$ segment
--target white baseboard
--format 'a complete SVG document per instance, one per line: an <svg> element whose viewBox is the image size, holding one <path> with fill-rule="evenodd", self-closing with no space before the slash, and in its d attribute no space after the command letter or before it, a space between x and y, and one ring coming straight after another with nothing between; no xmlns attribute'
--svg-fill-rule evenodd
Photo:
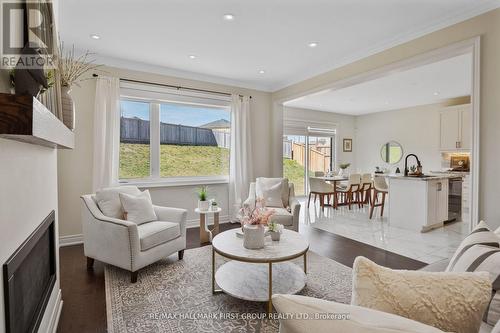
<svg viewBox="0 0 500 333"><path fill-rule="evenodd" d="M56 304L51 315L49 327L49 332L56 333L57 331L59 321L62 309L63 304L62 295L61 289L59 289L56 301Z"/></svg>
<svg viewBox="0 0 500 333"><path fill-rule="evenodd" d="M73 235L61 236L59 239L59 246L61 247L75 245L84 243L83 242L83 235L81 234L76 234L78 235Z"/></svg>
<svg viewBox="0 0 500 333"><path fill-rule="evenodd" d="M71 235L61 236L59 239L59 246L62 247L74 245L83 244L83 235L81 234L77 234L75 235ZM186 221L186 228L192 228L199 227L199 219L192 219ZM227 216L220 216L219 221L221 224L230 222L230 218L229 215L225 215ZM213 224L213 220L211 217L208 222L208 226L209 225Z"/></svg>

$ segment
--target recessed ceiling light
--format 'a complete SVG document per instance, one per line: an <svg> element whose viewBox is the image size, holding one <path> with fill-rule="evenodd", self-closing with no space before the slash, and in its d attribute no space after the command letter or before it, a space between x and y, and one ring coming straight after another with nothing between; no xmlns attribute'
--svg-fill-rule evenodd
<svg viewBox="0 0 500 333"><path fill-rule="evenodd" d="M229 14L224 14L223 17L224 20L229 21L233 21L235 17L233 16L235 15L231 14L227 13Z"/></svg>
<svg viewBox="0 0 500 333"><path fill-rule="evenodd" d="M90 36L91 38L96 40L100 39L100 36L96 34L91 34Z"/></svg>
<svg viewBox="0 0 500 333"><path fill-rule="evenodd" d="M195 59L197 57L194 55L189 55L190 60L191 59Z"/></svg>
<svg viewBox="0 0 500 333"><path fill-rule="evenodd" d="M314 48L318 46L318 42L311 42L309 44L308 42L308 46L311 48Z"/></svg>
<svg viewBox="0 0 500 333"><path fill-rule="evenodd" d="M439 92L434 92L433 94L434 96L438 96L439 94Z"/></svg>
<svg viewBox="0 0 500 333"><path fill-rule="evenodd" d="M263 74L266 72L263 70L259 70L259 74Z"/></svg>

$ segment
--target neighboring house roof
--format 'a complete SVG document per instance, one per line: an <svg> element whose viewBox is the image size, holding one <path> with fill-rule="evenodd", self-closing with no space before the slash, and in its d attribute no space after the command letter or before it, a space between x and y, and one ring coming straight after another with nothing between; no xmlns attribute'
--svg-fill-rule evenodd
<svg viewBox="0 0 500 333"><path fill-rule="evenodd" d="M230 128L230 123L228 120L222 119L220 119L200 126L198 127L204 128L213 129Z"/></svg>

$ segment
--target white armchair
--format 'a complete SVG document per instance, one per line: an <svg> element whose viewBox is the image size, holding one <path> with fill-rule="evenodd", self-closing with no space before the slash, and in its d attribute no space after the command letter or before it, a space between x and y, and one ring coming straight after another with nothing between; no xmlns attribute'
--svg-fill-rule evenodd
<svg viewBox="0 0 500 333"><path fill-rule="evenodd" d="M95 194L82 196L82 220L84 244L84 252L87 259L87 268L92 269L94 259L122 268L131 272L131 282L135 283L140 269L172 254L178 252L179 260L182 260L184 251L186 247L186 221L187 211L183 209L154 206L154 210L159 220L138 225L129 221L105 216L98 207Z"/></svg>
<svg viewBox="0 0 500 333"><path fill-rule="evenodd" d="M274 210L275 214L271 217L271 221L282 224L286 229L298 231L299 225L300 204L298 200L295 196L294 187L293 183L288 183L288 179L284 178L260 178L266 181L282 181L282 183L285 187L282 193L284 208L270 207L268 208ZM255 182L250 184L248 199L242 204L247 207L255 207L257 196L257 186Z"/></svg>

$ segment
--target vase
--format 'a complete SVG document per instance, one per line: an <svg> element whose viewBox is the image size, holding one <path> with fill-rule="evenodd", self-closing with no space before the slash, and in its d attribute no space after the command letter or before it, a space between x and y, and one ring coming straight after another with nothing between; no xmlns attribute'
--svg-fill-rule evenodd
<svg viewBox="0 0 500 333"><path fill-rule="evenodd" d="M270 231L269 233L271 237L272 241L278 241L280 240L280 236L282 234L279 232L274 231Z"/></svg>
<svg viewBox="0 0 500 333"><path fill-rule="evenodd" d="M61 89L62 114L63 118L63 122L69 129L74 130L75 126L75 114L74 103L72 98L70 94L71 90L71 88L67 86L62 86Z"/></svg>
<svg viewBox="0 0 500 333"><path fill-rule="evenodd" d="M344 174L344 170L346 169L340 169L338 175L339 176L343 176Z"/></svg>
<svg viewBox="0 0 500 333"><path fill-rule="evenodd" d="M205 200L206 201L200 201L199 199L198 204L198 209L201 211L208 211L209 209L209 201Z"/></svg>
<svg viewBox="0 0 500 333"><path fill-rule="evenodd" d="M244 240L243 244L245 248L250 249L260 249L264 247L264 235L265 231L263 226L259 225L245 225L243 229L244 229Z"/></svg>

